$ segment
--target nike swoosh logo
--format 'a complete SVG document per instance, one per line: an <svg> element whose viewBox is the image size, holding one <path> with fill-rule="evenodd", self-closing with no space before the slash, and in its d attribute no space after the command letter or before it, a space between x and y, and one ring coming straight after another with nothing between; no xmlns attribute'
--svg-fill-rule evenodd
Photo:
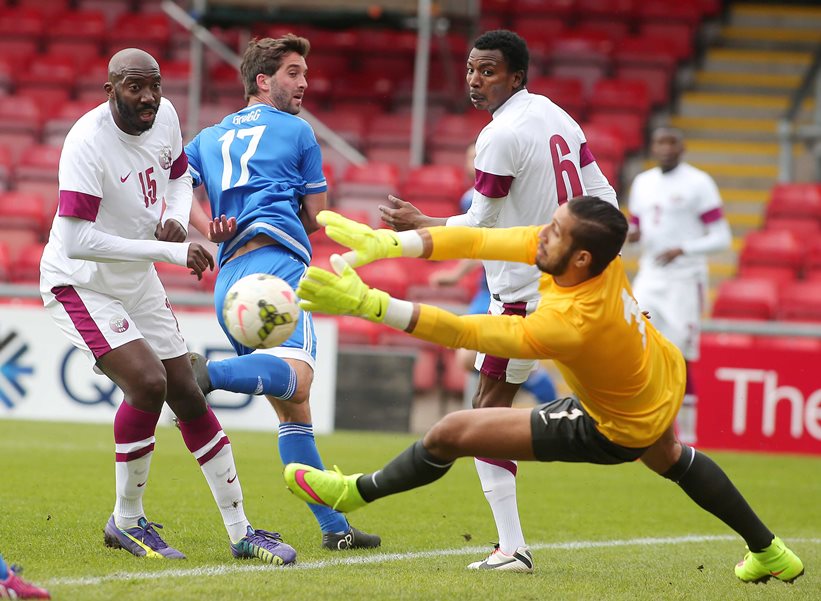
<svg viewBox="0 0 821 601"><path fill-rule="evenodd" d="M123 178L121 175L120 179L121 183L125 183L126 181L130 176L132 172L130 170Z"/></svg>
<svg viewBox="0 0 821 601"><path fill-rule="evenodd" d="M778 571L772 571L769 573L773 576L778 576L786 570L786 568Z"/></svg>
<svg viewBox="0 0 821 601"><path fill-rule="evenodd" d="M232 484L237 478L237 474L236 474L231 478L227 479L227 482L228 484Z"/></svg>
<svg viewBox="0 0 821 601"><path fill-rule="evenodd" d="M305 479L305 474L308 474L307 470L296 470L294 475L296 483L301 489L319 504L328 506L310 486Z"/></svg>
<svg viewBox="0 0 821 601"><path fill-rule="evenodd" d="M139 483L138 482L137 487L143 487L146 483L148 481L143 481L145 482Z"/></svg>

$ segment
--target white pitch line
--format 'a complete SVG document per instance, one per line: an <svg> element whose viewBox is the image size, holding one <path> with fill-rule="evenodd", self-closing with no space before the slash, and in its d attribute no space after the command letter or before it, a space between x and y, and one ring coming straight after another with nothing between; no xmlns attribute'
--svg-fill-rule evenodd
<svg viewBox="0 0 821 601"><path fill-rule="evenodd" d="M276 568L266 564L239 565L231 564L184 569L176 569L153 572L118 572L103 576L93 576L77 578L62 578L50 580L45 584L59 586L94 586L108 582L135 580L156 580L170 578L199 577L209 577L243 573L266 572L279 572L286 573L292 570L312 570L345 565L366 565L413 559L423 559L450 556L481 554L487 551L487 546L480 547L467 547L403 553L386 553L368 554L302 563L285 568ZM597 541L575 541L551 543L539 543L528 545L533 550L572 550L634 546L650 546L723 541L740 541L739 537L732 535L690 535L686 536L662 538L658 537ZM797 543L821 544L821 538L790 538L789 542Z"/></svg>

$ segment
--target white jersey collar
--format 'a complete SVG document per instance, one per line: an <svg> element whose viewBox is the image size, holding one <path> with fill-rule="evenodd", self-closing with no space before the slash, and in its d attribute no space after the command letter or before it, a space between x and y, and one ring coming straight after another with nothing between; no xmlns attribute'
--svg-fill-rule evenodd
<svg viewBox="0 0 821 601"><path fill-rule="evenodd" d="M526 102L530 95L526 88L523 89L515 93L496 110L492 114L492 118L495 119L504 112L510 110L515 110L515 107L520 106Z"/></svg>

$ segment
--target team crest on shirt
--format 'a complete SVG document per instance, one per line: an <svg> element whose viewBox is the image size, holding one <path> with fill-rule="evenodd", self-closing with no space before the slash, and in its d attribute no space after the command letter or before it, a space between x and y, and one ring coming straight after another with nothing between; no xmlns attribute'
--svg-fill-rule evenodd
<svg viewBox="0 0 821 601"><path fill-rule="evenodd" d="M165 170L170 169L173 163L172 152L170 147L165 146L161 148L159 156L159 160L161 167Z"/></svg>
<svg viewBox="0 0 821 601"><path fill-rule="evenodd" d="M112 331L118 333L122 333L126 331L129 327L129 323L126 318L122 317L115 317L110 320L109 324Z"/></svg>

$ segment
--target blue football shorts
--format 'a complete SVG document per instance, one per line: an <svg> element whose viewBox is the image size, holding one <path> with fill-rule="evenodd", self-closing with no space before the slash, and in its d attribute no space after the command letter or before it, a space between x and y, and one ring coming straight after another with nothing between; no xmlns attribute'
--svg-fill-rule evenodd
<svg viewBox="0 0 821 601"><path fill-rule="evenodd" d="M286 358L296 358L314 366L316 358L316 337L311 314L301 310L296 329L290 338L280 346L273 349L262 349L258 350L247 347L234 340L229 334L223 319L223 306L226 294L232 285L242 277L256 273L263 273L276 276L287 282L292 288L296 289L307 268L300 258L281 245L275 244L255 249L225 263L218 273L215 286L214 299L217 318L221 327L239 356L255 352L263 352Z"/></svg>

